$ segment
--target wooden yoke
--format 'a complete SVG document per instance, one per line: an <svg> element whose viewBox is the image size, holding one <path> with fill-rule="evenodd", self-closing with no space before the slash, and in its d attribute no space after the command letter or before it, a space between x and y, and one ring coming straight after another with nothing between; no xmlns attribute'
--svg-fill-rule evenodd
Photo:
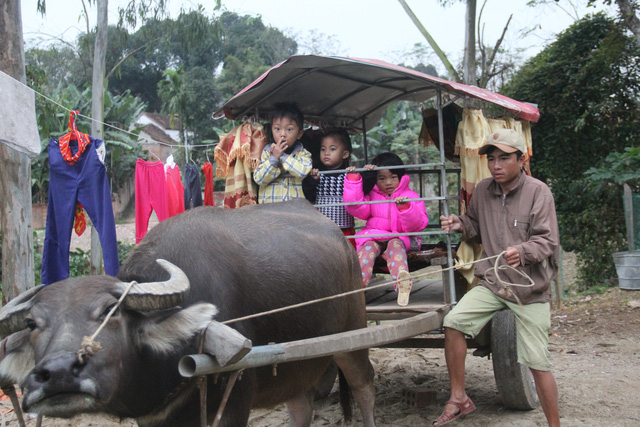
<svg viewBox="0 0 640 427"><path fill-rule="evenodd" d="M215 357L217 361L221 366L236 363L244 357L252 348L252 342L234 329L226 325L216 321L210 322L205 331L205 335L203 347L203 352Z"/></svg>

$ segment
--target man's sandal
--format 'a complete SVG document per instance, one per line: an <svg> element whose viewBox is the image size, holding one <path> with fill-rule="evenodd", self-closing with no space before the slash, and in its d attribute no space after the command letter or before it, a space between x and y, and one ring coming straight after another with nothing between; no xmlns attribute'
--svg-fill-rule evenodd
<svg viewBox="0 0 640 427"><path fill-rule="evenodd" d="M457 402L450 400L445 404L445 409L441 415L437 420L433 422L433 426L438 427L446 425L451 423L457 420L463 418L477 409L474 404L468 396L464 402ZM451 405L456 407L460 410L456 413L446 412L446 405Z"/></svg>

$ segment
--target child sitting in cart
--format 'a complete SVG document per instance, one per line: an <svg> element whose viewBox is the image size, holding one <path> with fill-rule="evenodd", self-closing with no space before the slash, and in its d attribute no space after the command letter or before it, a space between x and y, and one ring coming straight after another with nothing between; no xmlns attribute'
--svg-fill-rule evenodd
<svg viewBox="0 0 640 427"><path fill-rule="evenodd" d="M305 196L311 203L320 205L342 203L343 199L344 181L347 173L333 174L319 174L319 169L314 168L308 177L304 178L303 185ZM346 169L349 165L352 148L350 137L346 130L337 128L326 130L322 135L320 147L320 156L321 170L331 170ZM344 206L326 206L317 209L331 219L339 226L345 236L351 236L355 234L354 219L346 210ZM355 240L351 239L351 244L356 247Z"/></svg>
<svg viewBox="0 0 640 427"><path fill-rule="evenodd" d="M354 173L355 167L349 167L344 190L344 203L394 200L394 203L384 203L353 205L346 206L346 210L353 216L367 221L365 228L357 233L356 244L364 285L367 286L372 276L375 260L381 253L393 278L397 281L395 287L398 294L397 302L401 307L408 304L412 283L408 267L406 251L410 248L410 240L409 236L385 237L366 237L370 235L386 235L393 233L420 232L428 226L428 218L423 200L409 202L405 200L421 197L409 188L410 178L406 173L404 168L380 169L385 166L400 166L404 164L397 154L387 152L377 156L364 168L371 171L377 166L374 186L368 185L359 173Z"/></svg>
<svg viewBox="0 0 640 427"><path fill-rule="evenodd" d="M303 198L302 183L303 178L308 175L312 168L311 153L305 149L299 139L302 135L304 118L300 109L294 103L278 103L270 115L272 143L266 145L261 154L260 162L254 172L253 179L259 186L258 202L262 204L281 202L297 198Z"/></svg>

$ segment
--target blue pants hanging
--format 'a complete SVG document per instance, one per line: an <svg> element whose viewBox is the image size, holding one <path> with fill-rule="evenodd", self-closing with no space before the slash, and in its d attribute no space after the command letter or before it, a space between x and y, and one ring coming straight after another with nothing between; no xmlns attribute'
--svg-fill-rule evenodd
<svg viewBox="0 0 640 427"><path fill-rule="evenodd" d="M69 277L69 253L76 201L80 201L99 235L103 253L104 267L106 274L115 276L119 269L118 254L115 223L111 201L110 190L105 167L95 149L102 145L104 141L90 137L91 142L76 164L70 166L62 157L57 139L51 138L48 147L50 174L46 231L43 252L41 283L50 284ZM72 153L77 152L77 142L72 141L71 145Z"/></svg>
<svg viewBox="0 0 640 427"><path fill-rule="evenodd" d="M195 208L203 205L202 191L200 181L199 170L196 165L187 163L184 169L184 187L185 209Z"/></svg>

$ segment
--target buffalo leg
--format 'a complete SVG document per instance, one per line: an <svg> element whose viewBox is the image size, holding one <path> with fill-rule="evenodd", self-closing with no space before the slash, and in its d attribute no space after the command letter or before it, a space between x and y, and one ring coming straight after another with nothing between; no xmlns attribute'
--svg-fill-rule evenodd
<svg viewBox="0 0 640 427"><path fill-rule="evenodd" d="M375 399L374 371L372 366L368 357L368 350L361 350L352 352L334 355L334 360L342 372L353 394L362 414L363 420L364 427L375 427L374 409Z"/></svg>
<svg viewBox="0 0 640 427"><path fill-rule="evenodd" d="M313 404L315 393L315 389L311 388L311 389L297 397L286 402L287 409L290 417L289 424L290 427L307 427L311 425L313 413Z"/></svg>

